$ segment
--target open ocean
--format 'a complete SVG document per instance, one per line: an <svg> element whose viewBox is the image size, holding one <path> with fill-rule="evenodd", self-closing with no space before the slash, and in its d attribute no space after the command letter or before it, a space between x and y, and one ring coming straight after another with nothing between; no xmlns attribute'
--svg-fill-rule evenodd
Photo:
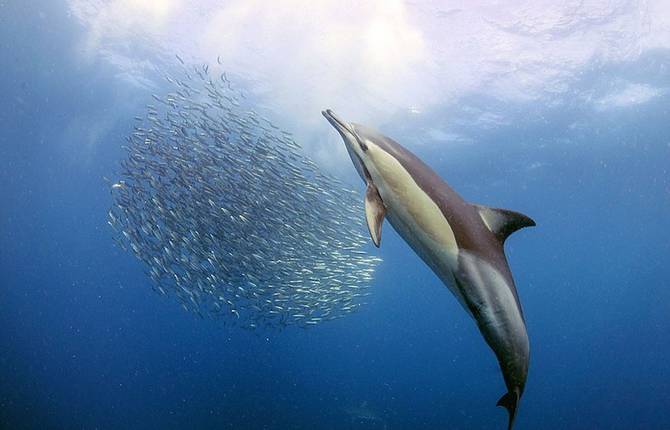
<svg viewBox="0 0 670 430"><path fill-rule="evenodd" d="M660 0L563 1L0 0L0 429L506 429L507 412L494 404L506 389L497 361L469 314L386 221L380 249L371 244L363 210L364 188L339 136L320 114L330 107L348 121L366 124L395 139L427 163L468 202L503 207L529 215L538 226L514 233L504 245L522 305L530 341L530 370L514 429L670 429L670 3ZM301 146L298 157L314 160L314 170L329 176L314 187L331 192L337 221L314 222L321 209L295 206L296 189L284 173L268 182L276 192L242 191L244 175L234 175L237 185L213 182L217 174L196 177L242 206L267 198L268 218L245 218L244 248L229 230L207 244L237 262L251 265L262 274L283 263L268 256L303 250L291 272L309 263L320 238L333 250L335 240L364 239L346 260L327 260L320 268L361 284L360 290L307 294L304 308L325 307L309 319L294 311L290 320L269 323L268 308L252 308L255 277L240 290L231 274L251 270L249 266L208 269L234 287L233 304L254 317L253 327L241 327L241 319L224 304L225 316L183 310L196 286L185 281L184 296L159 294L146 264L116 243L108 212L117 204L124 163L129 163L128 139L175 86L165 78L188 71L196 81L199 69L218 79L224 71L241 98L240 112L256 111ZM314 239L297 244L295 235L268 242L276 230L263 227L283 210L288 223L302 215L316 213L307 224ZM227 218L201 212L187 197L174 219L212 228L229 226ZM326 288L331 275L313 275L310 288ZM234 148L231 163L219 169L246 170ZM212 118L210 130L228 124L226 116ZM360 211L342 196L354 189ZM187 105L197 102L196 92L182 94ZM193 161L179 172L188 175L200 166ZM189 113L180 118L187 127L198 121ZM124 164L134 174L147 173L135 164ZM242 126L251 133L258 128L248 121Z"/></svg>

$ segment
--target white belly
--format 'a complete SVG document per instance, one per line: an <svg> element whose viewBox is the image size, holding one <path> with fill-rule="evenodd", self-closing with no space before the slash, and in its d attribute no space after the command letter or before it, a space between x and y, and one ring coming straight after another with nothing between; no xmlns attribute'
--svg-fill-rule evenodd
<svg viewBox="0 0 670 430"><path fill-rule="evenodd" d="M376 153L368 155L375 161L369 168L373 181L387 210L387 218L395 229L412 248L451 290L462 303L462 298L453 281L453 272L458 266L458 247L453 230L437 204L424 192L400 163L393 157L384 151L377 149L369 148Z"/></svg>

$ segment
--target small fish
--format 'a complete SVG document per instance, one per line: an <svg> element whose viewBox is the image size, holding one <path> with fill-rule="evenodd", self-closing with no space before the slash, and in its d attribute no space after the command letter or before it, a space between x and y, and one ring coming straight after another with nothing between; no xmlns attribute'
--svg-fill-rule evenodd
<svg viewBox="0 0 670 430"><path fill-rule="evenodd" d="M120 179L111 185L112 204L107 219L117 243L143 262L157 292L177 298L182 307L201 316L221 318L225 324L253 329L314 325L343 316L358 309L369 286L379 259L367 253L363 224L356 215L362 208L358 195L318 169L289 134L257 111L244 91L234 90L225 70L217 81L208 77L209 65L188 67L176 56L183 69L180 75L164 74L169 86L165 94L152 94L155 104L147 104L144 114L136 117L137 124L126 138L126 158L121 162Z"/></svg>

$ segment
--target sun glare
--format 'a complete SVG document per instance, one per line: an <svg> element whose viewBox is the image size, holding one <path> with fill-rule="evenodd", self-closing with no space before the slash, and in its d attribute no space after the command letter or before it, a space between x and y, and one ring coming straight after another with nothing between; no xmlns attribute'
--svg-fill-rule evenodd
<svg viewBox="0 0 670 430"><path fill-rule="evenodd" d="M168 18L177 5L177 0L122 0L120 3L121 9L134 16L140 16L147 17L153 20L162 21Z"/></svg>

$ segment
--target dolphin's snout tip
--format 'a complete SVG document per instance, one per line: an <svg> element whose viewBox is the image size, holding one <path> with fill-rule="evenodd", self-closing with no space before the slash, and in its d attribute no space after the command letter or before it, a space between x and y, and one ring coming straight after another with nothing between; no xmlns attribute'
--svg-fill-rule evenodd
<svg viewBox="0 0 670 430"><path fill-rule="evenodd" d="M329 123L339 131L341 132L343 128L346 129L346 126L342 122L334 113L331 109L326 109L321 111L322 115L327 119Z"/></svg>
<svg viewBox="0 0 670 430"><path fill-rule="evenodd" d="M348 129L347 124L347 123L334 113L332 109L326 109L321 112L323 116L337 128L343 128Z"/></svg>
<svg viewBox="0 0 670 430"><path fill-rule="evenodd" d="M352 128L351 124L345 121L334 113L331 109L327 109L323 111L322 110L322 114L328 121L342 136L344 138L346 133L356 135Z"/></svg>

